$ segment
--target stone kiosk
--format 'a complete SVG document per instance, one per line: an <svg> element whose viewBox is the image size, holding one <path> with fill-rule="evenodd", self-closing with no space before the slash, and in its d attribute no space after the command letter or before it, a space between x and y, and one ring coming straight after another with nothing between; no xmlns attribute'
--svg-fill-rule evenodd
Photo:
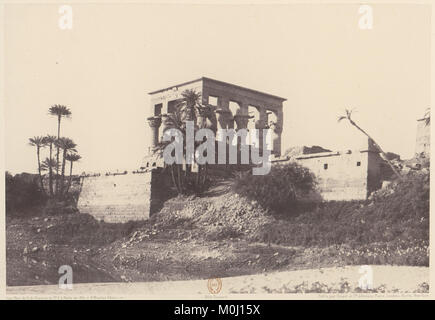
<svg viewBox="0 0 435 320"><path fill-rule="evenodd" d="M252 128L261 129L271 128L273 131L273 148L272 153L278 158L281 154L281 138L283 123L283 102L287 100L280 97L220 81L204 77L155 91L149 93L151 100L151 105L153 116L148 118L148 123L152 130L149 153L163 135L164 128L161 128L162 121L158 120L168 114L173 112L175 107L182 97L181 94L184 90L192 89L201 94L203 104L207 104L216 106L216 116L218 129L233 128L237 130L242 129L247 129L251 118L253 124Z"/></svg>

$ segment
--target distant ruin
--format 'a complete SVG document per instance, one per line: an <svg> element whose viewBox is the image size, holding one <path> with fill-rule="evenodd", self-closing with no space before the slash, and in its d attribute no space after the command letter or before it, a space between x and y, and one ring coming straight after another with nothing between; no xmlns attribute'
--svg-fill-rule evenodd
<svg viewBox="0 0 435 320"><path fill-rule="evenodd" d="M430 120L429 116L426 116L422 118L417 120L417 130L416 143L415 154L418 155L429 156L430 154Z"/></svg>
<svg viewBox="0 0 435 320"><path fill-rule="evenodd" d="M283 128L283 103L286 99L280 97L209 78L203 77L198 79L190 81L155 91L149 93L151 97L151 105L154 115L148 118L149 125L152 130L152 134L150 138L150 144L149 153L152 153L152 149L157 145L165 129L165 122L161 120L169 113L174 112L174 109L179 102L183 91L188 89L192 89L201 94L202 104L214 106L217 120L217 129L228 129L233 128L237 130L254 128L259 129L264 129L268 128L272 129L272 154L278 157L281 155L281 136Z"/></svg>
<svg viewBox="0 0 435 320"><path fill-rule="evenodd" d="M126 222L130 220L141 220L148 219L150 215L157 211L164 201L171 196L171 182L168 175L163 172L165 165L156 149L165 129L165 115L174 112L175 107L180 101L182 92L187 89L192 89L201 94L202 104L213 106L216 114L217 129L264 129L268 128L272 129L272 154L276 157L281 156L281 138L283 123L283 103L286 99L273 95L208 78L203 77L198 79L155 91L149 93L152 116L147 118L147 122L151 130L150 145L137 171L118 174L109 174L91 175L82 177L81 194L78 201L78 207L81 212L90 214L96 218L108 222ZM219 164L214 167L220 169ZM223 165L224 170L229 168Z"/></svg>
<svg viewBox="0 0 435 320"><path fill-rule="evenodd" d="M318 191L309 198L310 200L327 201L335 200L336 201L365 200L374 191L378 189L382 186L382 176L381 172L386 162L379 156L379 152L374 146L370 139L368 141L367 147L360 150L332 151L317 146L314 148L300 148L301 154L295 154L282 162L295 161L311 170L315 174L318 184ZM313 150L320 150L321 152L312 153Z"/></svg>

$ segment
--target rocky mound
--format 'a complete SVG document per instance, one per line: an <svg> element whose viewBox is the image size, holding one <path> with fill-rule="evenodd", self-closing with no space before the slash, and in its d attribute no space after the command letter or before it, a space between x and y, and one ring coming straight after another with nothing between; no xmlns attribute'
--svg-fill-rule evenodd
<svg viewBox="0 0 435 320"><path fill-rule="evenodd" d="M192 230L197 230L194 236L205 237L210 240L217 240L227 238L234 238L242 236L248 236L255 233L264 225L270 223L275 219L255 201L251 201L229 191L219 196L192 199L188 198L180 197L167 201L163 209L153 217L155 227L160 229L165 229L182 225L186 228Z"/></svg>

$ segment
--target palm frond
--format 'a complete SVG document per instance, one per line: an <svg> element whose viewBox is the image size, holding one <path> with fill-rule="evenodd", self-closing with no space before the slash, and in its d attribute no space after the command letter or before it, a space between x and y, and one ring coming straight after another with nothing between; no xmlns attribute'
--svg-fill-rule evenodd
<svg viewBox="0 0 435 320"><path fill-rule="evenodd" d="M77 146L73 141L72 139L66 137L62 137L58 140L56 140L56 146L57 146L62 149L67 150L75 151L75 147Z"/></svg>
<svg viewBox="0 0 435 320"><path fill-rule="evenodd" d="M66 154L65 159L71 162L75 162L80 160L81 158L82 157L78 154L76 153L72 153L70 152Z"/></svg>
<svg viewBox="0 0 435 320"><path fill-rule="evenodd" d="M338 118L338 122L342 121L343 120L347 120L352 121L352 114L357 110L353 109L347 109L347 108L343 111L345 111L345 115L339 116Z"/></svg>
<svg viewBox="0 0 435 320"><path fill-rule="evenodd" d="M51 159L47 157L41 164L41 170L44 171L48 171L51 167L53 171L55 171L57 167L57 161L53 158L51 158Z"/></svg>
<svg viewBox="0 0 435 320"><path fill-rule="evenodd" d="M33 138L29 138L29 145L34 146L41 147L45 145L45 142L44 137L40 136L34 136Z"/></svg>
<svg viewBox="0 0 435 320"><path fill-rule="evenodd" d="M61 117L67 117L67 118L71 116L71 112L69 108L63 105L61 105L55 104L49 108L49 114L54 116Z"/></svg>
<svg viewBox="0 0 435 320"><path fill-rule="evenodd" d="M44 140L45 144L50 145L50 144L54 144L56 142L57 138L58 137L48 134L45 137L44 135Z"/></svg>

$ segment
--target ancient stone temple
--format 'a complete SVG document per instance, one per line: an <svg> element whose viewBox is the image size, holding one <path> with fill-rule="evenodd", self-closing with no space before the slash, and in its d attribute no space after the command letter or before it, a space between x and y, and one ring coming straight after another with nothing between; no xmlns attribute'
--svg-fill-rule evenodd
<svg viewBox="0 0 435 320"><path fill-rule="evenodd" d="M259 129L264 129L268 128L272 129L272 139L273 143L272 152L275 156L281 156L281 137L283 125L283 103L286 99L270 94L265 93L220 81L203 77L201 78L158 90L149 93L151 101L151 105L153 116L148 118L148 123L152 130L150 138L150 148L149 153L156 146L162 136L164 129L164 121L161 120L169 113L172 113L182 97L181 94L184 90L192 89L201 94L202 104L207 105L211 105L216 107L217 129L225 129L233 128L236 130L245 128L246 129L254 128Z"/></svg>
<svg viewBox="0 0 435 320"><path fill-rule="evenodd" d="M273 95L215 80L203 77L199 79L155 91L149 93L151 99L152 116L147 118L147 123L151 129L150 142L150 147L138 170L111 173L105 172L82 176L78 206L80 212L89 214L100 220L108 222L123 222L148 219L150 215L157 211L167 198L171 196L171 182L168 175L163 173L164 169L163 159L154 150L161 138L165 127L165 115L173 112L175 107L180 101L182 92L187 89L192 89L201 94L202 105L212 106L217 129L226 129L233 128L237 130L244 128L272 129L273 154L278 157L281 153L281 138L283 119L283 103L285 99Z"/></svg>

